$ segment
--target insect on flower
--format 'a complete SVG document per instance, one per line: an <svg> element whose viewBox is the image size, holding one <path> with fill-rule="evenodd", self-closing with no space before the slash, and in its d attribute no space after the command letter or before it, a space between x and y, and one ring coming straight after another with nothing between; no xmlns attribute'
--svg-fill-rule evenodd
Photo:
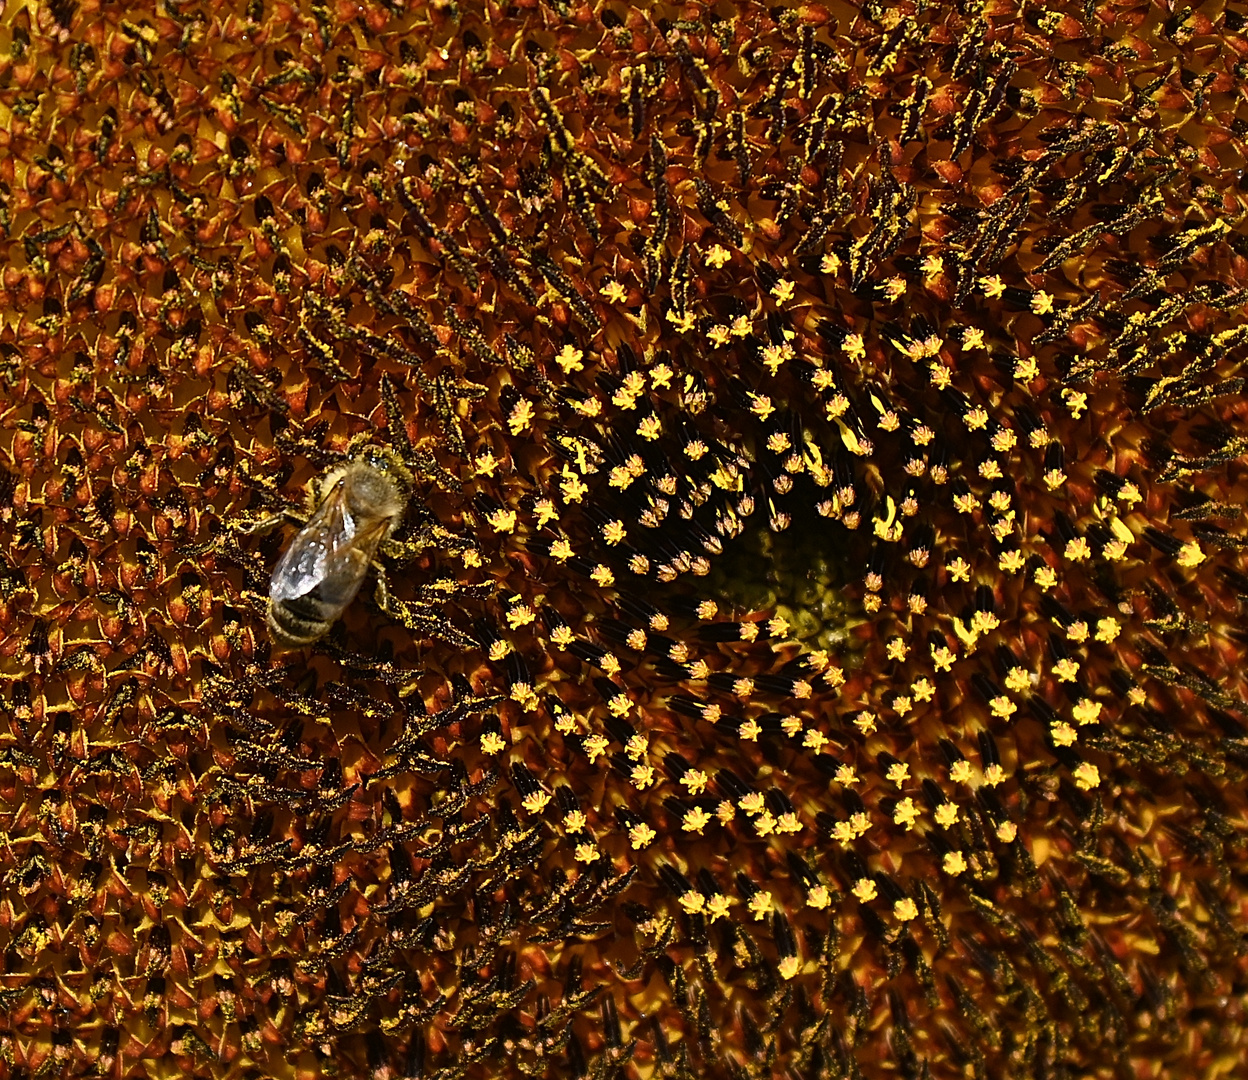
<svg viewBox="0 0 1248 1080"><path fill-rule="evenodd" d="M316 509L281 557L271 576L267 624L274 642L282 648L295 648L313 643L324 635L356 596L379 548L400 525L411 490L412 475L394 452L373 446L331 471L321 481Z"/></svg>

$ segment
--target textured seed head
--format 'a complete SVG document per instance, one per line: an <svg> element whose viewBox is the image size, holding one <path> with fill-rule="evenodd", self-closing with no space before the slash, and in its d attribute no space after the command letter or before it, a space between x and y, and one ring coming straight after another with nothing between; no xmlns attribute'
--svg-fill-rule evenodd
<svg viewBox="0 0 1248 1080"><path fill-rule="evenodd" d="M296 6L251 3L191 12L53 4L13 12L0 65L2 300L0 658L4 990L13 1034L0 1047L14 1070L140 1067L153 1074L274 1075L278 1069L379 1076L1217 1075L1244 1053L1244 565L1244 120L1236 111L1245 21L1234 12L946 6ZM313 484L369 446L412 476L411 504L382 552L388 592L355 604L312 651L277 654L263 628L269 575Z"/></svg>

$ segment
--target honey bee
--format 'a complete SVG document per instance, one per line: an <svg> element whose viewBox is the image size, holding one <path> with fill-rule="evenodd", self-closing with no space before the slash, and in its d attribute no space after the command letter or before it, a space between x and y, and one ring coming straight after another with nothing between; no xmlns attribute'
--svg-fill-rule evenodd
<svg viewBox="0 0 1248 1080"><path fill-rule="evenodd" d="M411 493L412 475L396 454L384 448L371 447L328 473L319 484L314 512L281 557L271 576L267 625L273 641L281 648L292 649L311 644L323 636L355 597L380 546L390 538L402 520Z"/></svg>

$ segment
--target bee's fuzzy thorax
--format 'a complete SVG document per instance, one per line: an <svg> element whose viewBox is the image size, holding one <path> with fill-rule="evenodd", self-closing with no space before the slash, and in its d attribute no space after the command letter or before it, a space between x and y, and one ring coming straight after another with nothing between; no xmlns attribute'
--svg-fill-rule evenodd
<svg viewBox="0 0 1248 1080"><path fill-rule="evenodd" d="M345 465L337 477L345 486L345 497L354 512L387 519L391 524L385 536L390 536L401 524L408 501L410 489L410 473L406 481L394 471L394 467L380 468L371 460L355 459ZM326 490L332 483L327 475Z"/></svg>

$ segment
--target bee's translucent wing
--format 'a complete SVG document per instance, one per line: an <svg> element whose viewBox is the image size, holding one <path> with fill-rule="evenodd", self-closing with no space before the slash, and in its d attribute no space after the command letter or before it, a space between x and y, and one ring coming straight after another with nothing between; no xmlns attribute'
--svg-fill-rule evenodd
<svg viewBox="0 0 1248 1080"><path fill-rule="evenodd" d="M342 609L355 597L365 576L369 564L386 529L387 520L359 522L351 516L346 503L344 487L340 482L324 499L312 517L292 542L276 566L271 579L270 598L273 603L283 603L306 598L325 608Z"/></svg>

